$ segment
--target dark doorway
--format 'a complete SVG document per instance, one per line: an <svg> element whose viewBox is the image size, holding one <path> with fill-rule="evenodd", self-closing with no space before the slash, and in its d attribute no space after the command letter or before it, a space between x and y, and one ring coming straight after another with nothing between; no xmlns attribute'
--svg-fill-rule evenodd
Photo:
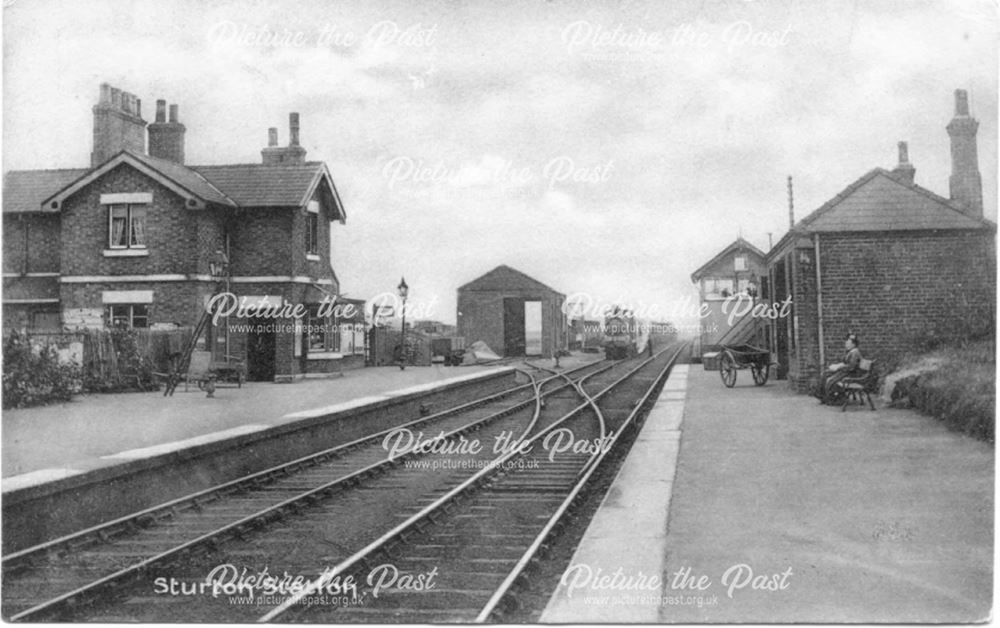
<svg viewBox="0 0 1000 628"><path fill-rule="evenodd" d="M774 343L771 350L776 353L778 363L775 376L779 379L786 379L790 362L789 349L789 337L790 333L788 317L777 318L774 328ZM774 267L774 281L771 287L773 294L772 302L781 303L785 300L788 294L788 286L787 257L778 262Z"/></svg>
<svg viewBox="0 0 1000 628"><path fill-rule="evenodd" d="M525 327L525 311L524 306L525 300L521 298L504 298L503 302L504 310L503 320L504 332L504 356L524 356L526 348Z"/></svg>
<svg viewBox="0 0 1000 628"><path fill-rule="evenodd" d="M247 336L247 377L249 381L273 381L275 374L275 333L272 328L273 323L255 322L251 318L252 326Z"/></svg>

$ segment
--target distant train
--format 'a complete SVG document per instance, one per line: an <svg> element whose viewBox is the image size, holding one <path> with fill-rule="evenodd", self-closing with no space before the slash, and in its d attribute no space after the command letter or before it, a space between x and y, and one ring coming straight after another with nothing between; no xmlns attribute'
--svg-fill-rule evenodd
<svg viewBox="0 0 1000 628"><path fill-rule="evenodd" d="M603 345L607 359L619 360L638 355L640 336L637 322L633 313L626 309L615 307L605 316Z"/></svg>

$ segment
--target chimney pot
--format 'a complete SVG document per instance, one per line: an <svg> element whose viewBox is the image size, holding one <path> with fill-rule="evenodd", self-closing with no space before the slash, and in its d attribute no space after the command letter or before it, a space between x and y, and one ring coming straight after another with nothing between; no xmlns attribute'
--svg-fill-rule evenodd
<svg viewBox="0 0 1000 628"><path fill-rule="evenodd" d="M99 104L111 104L111 86L107 83L100 83L100 89Z"/></svg>
<svg viewBox="0 0 1000 628"><path fill-rule="evenodd" d="M957 89L955 92L955 116L969 116L968 96L967 91L962 89Z"/></svg>
<svg viewBox="0 0 1000 628"><path fill-rule="evenodd" d="M169 107L169 123L178 123L178 104L171 104Z"/></svg>
<svg viewBox="0 0 1000 628"><path fill-rule="evenodd" d="M166 121L166 100L162 99L158 99L156 102L156 111L155 122L162 123Z"/></svg>
<svg viewBox="0 0 1000 628"><path fill-rule="evenodd" d="M898 144L898 148L899 164L902 165L909 164L908 155L908 144L904 141L900 141Z"/></svg>
<svg viewBox="0 0 1000 628"><path fill-rule="evenodd" d="M299 115L296 111L289 114L290 136L290 146L299 146Z"/></svg>
<svg viewBox="0 0 1000 628"><path fill-rule="evenodd" d="M268 147L276 147L278 144L278 130L275 126L268 129Z"/></svg>
<svg viewBox="0 0 1000 628"><path fill-rule="evenodd" d="M141 107L141 99L137 98L136 97L135 106L136 106L135 113L136 117L142 118Z"/></svg>

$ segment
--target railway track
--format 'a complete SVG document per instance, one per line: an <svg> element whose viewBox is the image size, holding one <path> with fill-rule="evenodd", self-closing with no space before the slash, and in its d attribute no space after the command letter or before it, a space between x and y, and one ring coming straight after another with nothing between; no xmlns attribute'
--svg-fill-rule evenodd
<svg viewBox="0 0 1000 628"><path fill-rule="evenodd" d="M623 432L635 424L684 347L662 351L611 383L591 392L584 385L585 377L573 383L584 402L525 441L534 446L509 452L501 464L476 474L430 503L389 532L318 577L260 617L260 621L363 623L485 622L498 619L507 605L516 604L515 591L550 538L557 533L603 460ZM558 456L543 443L570 428L603 444L592 449L573 449ZM340 579L368 584L371 596L356 599L354 604L329 604L329 586ZM524 464L508 465L515 460Z"/></svg>
<svg viewBox="0 0 1000 628"><path fill-rule="evenodd" d="M3 562L3 616L15 621L57 619L76 612L81 605L100 600L101 596L196 552L245 535L335 495L342 496L393 471L401 474L403 463L427 453L417 450L389 456L384 445L387 435L395 430L436 430L439 444L460 441L466 434L536 426L545 400L566 388L561 376L531 377L531 383L498 393L281 465L4 557ZM575 378L609 370L613 365L603 362L582 365L571 372Z"/></svg>

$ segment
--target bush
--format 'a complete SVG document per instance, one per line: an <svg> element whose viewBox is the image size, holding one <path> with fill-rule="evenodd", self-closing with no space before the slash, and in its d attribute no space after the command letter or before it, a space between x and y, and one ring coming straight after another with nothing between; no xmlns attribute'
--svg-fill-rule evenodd
<svg viewBox="0 0 1000 628"><path fill-rule="evenodd" d="M923 413L936 417L951 428L987 442L995 443L995 344L991 341L962 343L958 346L945 347L932 354L936 364L935 368L900 379L891 393L895 402L911 405Z"/></svg>
<svg viewBox="0 0 1000 628"><path fill-rule="evenodd" d="M2 405L3 409L18 408L68 400L80 389L81 370L73 365L60 364L56 350L51 345L35 350L25 334L15 331L5 337L3 346Z"/></svg>

